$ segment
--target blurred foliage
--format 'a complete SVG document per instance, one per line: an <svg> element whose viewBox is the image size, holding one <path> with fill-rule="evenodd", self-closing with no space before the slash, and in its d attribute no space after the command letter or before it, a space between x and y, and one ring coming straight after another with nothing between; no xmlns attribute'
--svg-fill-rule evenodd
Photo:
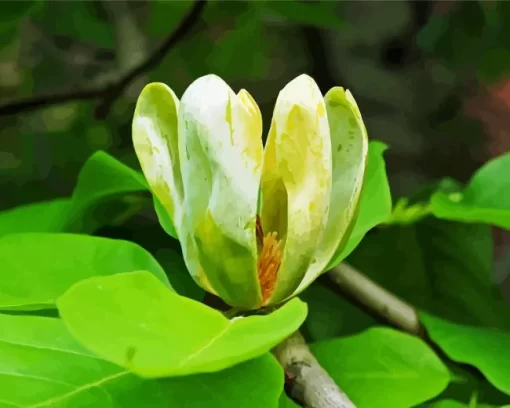
<svg viewBox="0 0 510 408"><path fill-rule="evenodd" d="M390 143L390 180L396 194L408 194L420 183L444 175L464 180L485 158L482 150L472 155L482 140L481 128L460 112L463 85L472 72L482 79L502 79L508 69L504 56L507 52L505 17L509 9L507 2L457 2L449 12L436 13L432 2L409 3L405 2L364 2L338 3L326 1L290 1L210 1L195 29L174 47L159 65L148 72L145 80L166 82L180 95L196 77L211 72L217 73L238 88L247 88L260 103L267 129L277 90L301 71L312 73L324 91L336 84L351 88L363 111L370 136ZM116 60L124 47L122 29L128 39L135 31L141 36L145 54L150 53L174 28L193 5L193 1L128 1L126 11L134 18L137 28L119 24L118 18L104 1L4 1L1 6L0 103L27 96L106 83L123 71ZM24 115L5 117L0 128L0 180L7 190L1 208L69 194L81 164L96 150L106 150L132 165L136 165L130 143L130 121L136 89L117 101L110 116L104 122L94 119L94 102L71 102Z"/></svg>

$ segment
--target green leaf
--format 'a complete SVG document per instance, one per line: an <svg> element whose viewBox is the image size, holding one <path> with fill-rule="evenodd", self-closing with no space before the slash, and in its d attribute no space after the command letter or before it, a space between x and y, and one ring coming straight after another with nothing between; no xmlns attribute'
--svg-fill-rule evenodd
<svg viewBox="0 0 510 408"><path fill-rule="evenodd" d="M461 325L450 322L422 312L420 316L432 340L439 345L444 352L454 361L472 365L479 369L494 386L510 396L510 353L510 333L497 330Z"/></svg>
<svg viewBox="0 0 510 408"><path fill-rule="evenodd" d="M166 275L160 266L150 254L136 244L126 241L72 234L29 233L7 235L0 238L0 266L3 272L0 276L0 310L33 310L54 308L56 299L75 283L83 279L95 276L107 275L143 269L149 271L170 288Z"/></svg>
<svg viewBox="0 0 510 408"><path fill-rule="evenodd" d="M149 191L148 185L142 173L132 169L108 154L102 151L98 151L86 162L80 173L76 187L73 193L72 201L73 214L79 214L73 218L80 220L79 215L85 211L89 211L105 201L122 194ZM169 218L164 211L160 202L154 197L155 206L158 217L165 231L176 238L175 230ZM103 212L102 207L100 212Z"/></svg>
<svg viewBox="0 0 510 408"><path fill-rule="evenodd" d="M214 374L206 374L159 380L144 380L129 372L92 354L76 342L66 329L64 323L58 319L24 316L11 316L0 314L0 371L1 407L62 408L74 407L133 408L179 407L186 408L200 407L229 408L239 407L238 401L243 401L243 408L256 408L261 407L276 408L283 388L283 372L276 360L269 354Z"/></svg>
<svg viewBox="0 0 510 408"><path fill-rule="evenodd" d="M447 194L443 192L438 192L432 196L431 208L434 215L439 218L471 223L485 223L494 225L510 230L510 179L504 175L510 173L510 152L490 161L483 166L474 174L465 190L460 193Z"/></svg>
<svg viewBox="0 0 510 408"><path fill-rule="evenodd" d="M509 319L502 299L492 279L493 269L493 254L492 235L490 227L484 225L462 224L440 220L429 217L416 224L403 226L388 226L377 230L368 235L348 259L348 262L385 288L408 301L416 307L462 323L475 323L487 326L508 327Z"/></svg>
<svg viewBox="0 0 510 408"><path fill-rule="evenodd" d="M62 230L63 219L62 215L68 212L70 203L70 199L57 199L55 200L29 204L17 207L6 211L0 212L0 237L7 234L15 233L38 232L56 232Z"/></svg>
<svg viewBox="0 0 510 408"><path fill-rule="evenodd" d="M450 360L446 363L449 367L452 379L447 389L433 401L428 402L430 403L445 400L453 400L464 403L468 401L472 403L476 401L480 406L501 407L504 403L508 402L508 396L498 390L489 383L478 371L467 365L457 365ZM422 408L430 406L427 403Z"/></svg>
<svg viewBox="0 0 510 408"><path fill-rule="evenodd" d="M343 260L357 247L367 232L379 224L383 223L390 217L392 208L392 202L390 188L388 182L383 154L387 147L384 143L377 141L372 141L369 145L369 150L367 162L367 168L356 221L352 232L346 246L340 255L331 261L327 269L339 264Z"/></svg>
<svg viewBox="0 0 510 408"><path fill-rule="evenodd" d="M397 408L409 408L430 399L439 394L445 389L450 379L448 369L427 345L424 341L416 337L387 328L376 327L354 336L321 342L311 345L312 350L323 367L342 388L358 408L388 407Z"/></svg>
<svg viewBox="0 0 510 408"><path fill-rule="evenodd" d="M88 230L94 230L98 225L98 215L104 212L104 208L99 207L99 205L123 194L147 191L148 187L142 174L128 167L113 157L102 151L98 151L89 158L81 170L72 197L72 202L68 217L68 228L79 231Z"/></svg>
<svg viewBox="0 0 510 408"><path fill-rule="evenodd" d="M295 0L289 1L265 1L260 5L271 12L292 22L299 24L314 26L321 28L343 29L347 26L346 22L338 16L337 8L339 3L333 2L317 2L309 3Z"/></svg>
<svg viewBox="0 0 510 408"><path fill-rule="evenodd" d="M299 328L306 317L307 305L295 298L270 315L236 318L229 320L218 311L191 299L180 296L163 285L150 273L142 271L105 277L97 277L79 282L58 300L58 310L75 337L94 352L144 377L177 376L218 371L263 354Z"/></svg>

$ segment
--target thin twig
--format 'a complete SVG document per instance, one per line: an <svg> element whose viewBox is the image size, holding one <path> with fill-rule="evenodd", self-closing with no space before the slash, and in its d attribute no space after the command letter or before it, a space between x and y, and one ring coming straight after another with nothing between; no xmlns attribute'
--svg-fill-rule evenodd
<svg viewBox="0 0 510 408"><path fill-rule="evenodd" d="M309 349L302 335L298 332L296 332L273 349L273 353L282 366L284 370L290 386L290 392L291 396L302 404L306 408L355 408L355 406L329 375L320 365Z"/></svg>
<svg viewBox="0 0 510 408"><path fill-rule="evenodd" d="M414 307L380 286L346 263L342 263L331 270L327 273L328 277L343 290L393 325L405 331L414 335L423 336L424 331Z"/></svg>
<svg viewBox="0 0 510 408"><path fill-rule="evenodd" d="M184 17L176 28L158 48L152 53L146 59L115 81L100 87L89 89L71 89L44 95L36 96L0 105L0 115L9 115L41 108L45 106L80 100L84 100L103 99L96 111L97 118L103 118L107 115L112 104L122 93L127 86L135 79L142 74L158 65L169 51L188 33L198 20L206 4L206 0L197 0L188 14Z"/></svg>

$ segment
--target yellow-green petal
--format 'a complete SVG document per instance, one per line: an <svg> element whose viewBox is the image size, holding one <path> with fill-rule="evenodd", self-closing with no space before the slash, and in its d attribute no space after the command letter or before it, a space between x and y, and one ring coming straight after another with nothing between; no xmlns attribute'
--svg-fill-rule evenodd
<svg viewBox="0 0 510 408"><path fill-rule="evenodd" d="M240 96L236 95L224 81L215 75L207 75L196 80L186 91L182 98L179 113L179 148L184 191L184 205L185 211L182 227L186 239L181 240L188 268L198 282L203 270L213 291L232 306L254 308L260 304L260 291L257 274L257 248L255 234L255 220L262 159L261 120L260 112L245 91ZM193 256L186 256L187 252L196 255L197 262L188 262Z"/></svg>
<svg viewBox="0 0 510 408"><path fill-rule="evenodd" d="M341 252L346 243L354 222L363 183L368 149L368 141L366 129L358 107L351 93L340 87L334 87L326 94L325 99L330 130L333 165L333 180L329 212L327 223L317 249L314 262L297 290L296 294L305 288L319 276L330 261Z"/></svg>
<svg viewBox="0 0 510 408"><path fill-rule="evenodd" d="M135 150L141 165L144 174L152 191L167 212L178 234L182 210L183 192L178 150L178 118L179 100L169 87L161 83L151 83L143 89L138 99L132 124L132 134Z"/></svg>
<svg viewBox="0 0 510 408"><path fill-rule="evenodd" d="M262 192L261 216L264 233L276 231L279 239L284 239L284 252L281 266L277 275L276 286L269 303L275 303L289 296L298 286L312 261L317 243L326 221L331 189L331 173L332 169L330 136L325 104L320 91L313 79L304 74L289 83L279 94L274 111L272 123L266 146L261 186Z"/></svg>

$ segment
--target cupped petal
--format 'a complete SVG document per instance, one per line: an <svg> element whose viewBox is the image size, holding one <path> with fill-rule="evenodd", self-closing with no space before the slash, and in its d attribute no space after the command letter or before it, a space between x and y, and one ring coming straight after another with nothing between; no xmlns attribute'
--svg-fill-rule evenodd
<svg viewBox="0 0 510 408"><path fill-rule="evenodd" d="M178 149L178 117L179 101L174 92L167 85L160 83L151 83L144 88L138 98L132 124L132 135L135 150L144 174L152 191L168 214L178 234L180 221L182 214L183 190Z"/></svg>
<svg viewBox="0 0 510 408"><path fill-rule="evenodd" d="M314 261L310 267L295 294L303 290L320 275L332 259L342 251L347 241L353 226L363 183L368 151L368 141L367 132L358 107L351 93L340 87L334 87L326 94L325 99L331 138L333 169L333 180L328 219L316 252Z"/></svg>
<svg viewBox="0 0 510 408"><path fill-rule="evenodd" d="M266 145L261 186L261 219L262 229L265 234L277 232L277 239L282 239L283 255L280 267L275 276L274 287L268 303L276 303L288 297L298 286L313 259L317 243L326 222L331 188L332 161L331 156L331 142L325 104L320 91L313 79L306 75L301 75L289 83L279 94L274 111L271 127Z"/></svg>
<svg viewBox="0 0 510 408"><path fill-rule="evenodd" d="M181 240L188 268L197 282L201 283L201 276L204 272L211 287L223 300L233 306L255 308L260 304L260 291L257 274L257 248L255 232L257 201L262 164L261 117L258 107L246 91L237 96L224 81L215 75L208 75L198 79L187 89L182 98L179 113L179 148L184 191L184 205L185 211L182 228L187 239ZM196 262L189 262L196 255ZM187 258L186 250L192 255Z"/></svg>

